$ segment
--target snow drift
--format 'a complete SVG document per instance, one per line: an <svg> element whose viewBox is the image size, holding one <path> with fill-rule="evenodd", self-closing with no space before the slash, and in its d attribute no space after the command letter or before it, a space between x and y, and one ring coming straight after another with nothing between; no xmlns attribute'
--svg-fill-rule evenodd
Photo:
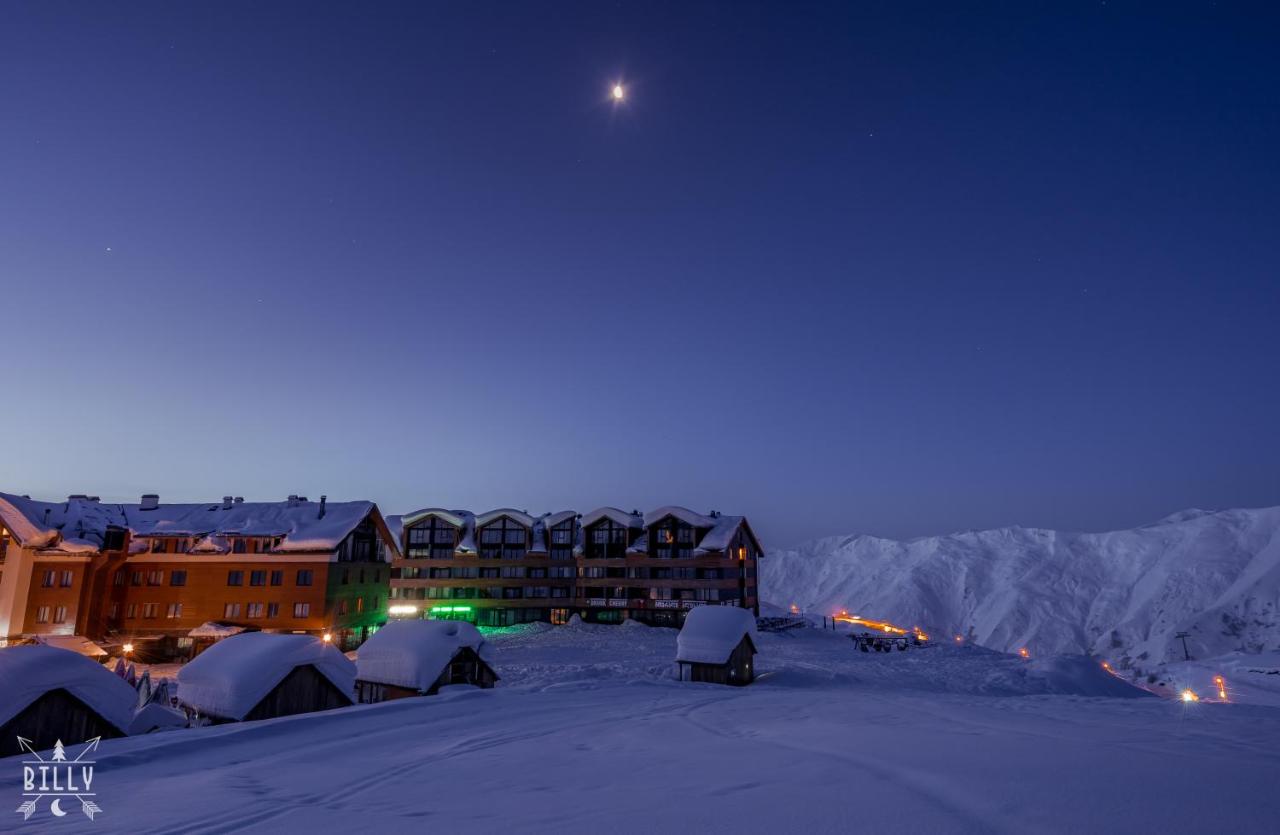
<svg viewBox="0 0 1280 835"><path fill-rule="evenodd" d="M818 613L847 609L853 613L925 628L944 637L961 635L984 646L1010 652L1026 646L1035 655L1092 653L1122 668L1148 669L1183 656L1177 632L1187 631L1190 652L1200 657L1280 648L1280 507L1276 508L1214 512L1186 511L1137 529L1104 533L1071 533L1016 527L899 541L861 535L820 539L794 549L771 552L761 563L761 594L772 603Z"/></svg>

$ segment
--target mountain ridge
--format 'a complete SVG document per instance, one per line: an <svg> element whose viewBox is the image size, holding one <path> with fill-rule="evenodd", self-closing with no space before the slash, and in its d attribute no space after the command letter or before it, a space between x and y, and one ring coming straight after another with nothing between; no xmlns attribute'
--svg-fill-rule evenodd
<svg viewBox="0 0 1280 835"><path fill-rule="evenodd" d="M771 603L823 614L842 609L952 635L962 635L982 645L1009 652L1025 647L1034 654L1088 653L1140 672L1183 657L1178 631L1188 631L1188 647L1195 657L1210 657L1234 651L1256 652L1280 648L1280 507L1210 510L1188 509L1136 528L1095 533L1012 526L895 541L865 534L826 537L772 552L760 563L762 596Z"/></svg>

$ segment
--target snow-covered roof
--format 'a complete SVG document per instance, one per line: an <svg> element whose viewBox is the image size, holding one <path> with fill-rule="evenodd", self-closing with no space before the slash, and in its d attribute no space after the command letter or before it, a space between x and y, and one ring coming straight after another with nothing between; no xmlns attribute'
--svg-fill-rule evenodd
<svg viewBox="0 0 1280 835"><path fill-rule="evenodd" d="M445 667L461 648L469 647L479 654L487 654L487 647L479 631L470 623L455 621L406 620L390 622L365 641L357 651L357 679L423 691L429 690L439 677Z"/></svg>
<svg viewBox="0 0 1280 835"><path fill-rule="evenodd" d="M40 644L6 647L0 651L0 725L6 723L49 690L65 689L123 732L127 731L137 699L134 688L102 665L77 652Z"/></svg>
<svg viewBox="0 0 1280 835"><path fill-rule="evenodd" d="M198 552L224 552L227 536L279 537L282 541L275 550L287 552L331 551L377 507L371 501L326 502L321 516L321 503L302 501L260 502L226 502L161 504L145 511L140 504L109 504L82 497L55 503L39 501L0 492L0 517L23 546L55 549L73 553L98 551L102 547L104 534L109 526L131 530L134 537L179 536L199 538Z"/></svg>
<svg viewBox="0 0 1280 835"><path fill-rule="evenodd" d="M297 666L311 665L350 698L354 686L355 666L335 647L312 636L258 632L247 632L227 638L213 645L183 667L178 674L178 694L183 703L206 715L241 720L278 684Z"/></svg>
<svg viewBox="0 0 1280 835"><path fill-rule="evenodd" d="M547 529L551 528L577 516L576 511L570 510L562 511L544 514L541 518L542 523Z"/></svg>
<svg viewBox="0 0 1280 835"><path fill-rule="evenodd" d="M677 661L695 663L720 664L725 663L744 636L749 636L754 647L756 640L756 619L750 610L733 606L701 605L689 611L677 639Z"/></svg>
<svg viewBox="0 0 1280 835"><path fill-rule="evenodd" d="M713 518L715 525L702 539L698 546L699 551L723 551L731 545L735 535L741 528L755 545L757 551L761 550L760 544L745 517L741 516L732 516L720 515Z"/></svg>
<svg viewBox="0 0 1280 835"><path fill-rule="evenodd" d="M401 516L401 525L407 527L429 516L434 516L443 520L456 527L463 527L472 515L466 511L453 511L440 508L425 508Z"/></svg>
<svg viewBox="0 0 1280 835"><path fill-rule="evenodd" d="M34 637L35 642L58 648L72 651L91 658L100 658L109 654L102 647L84 636L76 635L39 635Z"/></svg>
<svg viewBox="0 0 1280 835"><path fill-rule="evenodd" d="M188 632L188 637L197 638L211 638L222 639L245 632L247 627L226 622L216 621L210 621L204 623Z"/></svg>
<svg viewBox="0 0 1280 835"><path fill-rule="evenodd" d="M582 515L581 523L584 528L602 519L607 518L621 525L629 527L640 527L643 523L643 518L615 507L605 507L598 508Z"/></svg>
<svg viewBox="0 0 1280 835"><path fill-rule="evenodd" d="M144 705L135 712L127 729L129 735L145 734L155 731L187 727L187 718L183 713L170 707L154 702Z"/></svg>
<svg viewBox="0 0 1280 835"><path fill-rule="evenodd" d="M476 527L482 527L504 516L509 518L528 528L532 528L535 522L535 518L527 513L509 508L500 508L476 515L475 520Z"/></svg>
<svg viewBox="0 0 1280 835"><path fill-rule="evenodd" d="M680 506L665 506L644 514L644 526L648 527L658 523L668 516L672 516L696 528L709 528L714 526L717 518L704 515Z"/></svg>

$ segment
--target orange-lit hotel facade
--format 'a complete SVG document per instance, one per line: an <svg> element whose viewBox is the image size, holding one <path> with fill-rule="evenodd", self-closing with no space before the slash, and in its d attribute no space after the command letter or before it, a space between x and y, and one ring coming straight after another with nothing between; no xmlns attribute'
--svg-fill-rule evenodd
<svg viewBox="0 0 1280 835"><path fill-rule="evenodd" d="M607 623L633 619L655 625L680 625L687 610L700 605L733 605L759 612L757 577L761 548L745 517L698 513L674 505L643 513L607 507L581 514L571 510L535 516L509 508L480 513L432 508L388 520L400 543L400 555L393 561L391 617L465 618L481 626L501 626L530 621L566 622L575 612L586 621Z"/></svg>
<svg viewBox="0 0 1280 835"><path fill-rule="evenodd" d="M208 504L162 504L152 495L135 505L106 504L86 495L53 504L0 493L0 639L11 641L42 636L80 635L107 646L133 645L140 657L181 657L197 651L206 642L245 630L283 631L325 635L344 648L354 647L387 618L390 573L397 546L376 506L369 502L310 502L298 496L276 503L247 503L231 497Z"/></svg>

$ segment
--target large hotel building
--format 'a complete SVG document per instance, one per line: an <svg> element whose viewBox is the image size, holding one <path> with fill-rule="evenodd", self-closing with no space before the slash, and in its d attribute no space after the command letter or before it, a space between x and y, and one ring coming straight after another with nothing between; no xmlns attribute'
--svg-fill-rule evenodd
<svg viewBox="0 0 1280 835"><path fill-rule="evenodd" d="M401 555L393 561L390 614L394 617L460 618L485 626L501 626L530 621L566 622L575 612L586 621L608 623L630 618L654 625L680 625L687 610L699 605L732 605L758 612L757 569L761 548L745 517L724 515L714 511L704 515L681 507L668 506L645 513L606 507L581 514L568 510L534 517L521 510L499 509L481 513L430 508L387 520L401 540Z"/></svg>
<svg viewBox="0 0 1280 835"><path fill-rule="evenodd" d="M480 626L497 627L532 621L566 622L575 614L589 622L616 623L630 618L654 625L679 626L688 610L699 605L738 606L759 613L757 571L761 548L746 518L666 506L646 513L606 507L583 513L565 511L534 516L520 510L500 509L482 513L431 508L385 519L372 502L312 502L294 495L282 502L246 502L230 495L217 502L165 504L149 493L138 504L113 504L82 494L54 503L0 492L0 642L69 640L77 635L107 647L131 647L140 660L190 657L213 641L243 631L263 630L323 635L345 650L354 648L390 618L466 619Z"/></svg>
<svg viewBox="0 0 1280 835"><path fill-rule="evenodd" d="M156 495L145 495L138 504L111 504L83 494L55 504L0 492L0 641L79 635L108 646L130 645L141 659L184 657L199 651L202 644L244 630L268 630L326 635L342 648L353 648L386 619L392 558L398 556L396 541L372 502L312 502L297 496L273 503L247 502L229 496L217 503L161 504Z"/></svg>

